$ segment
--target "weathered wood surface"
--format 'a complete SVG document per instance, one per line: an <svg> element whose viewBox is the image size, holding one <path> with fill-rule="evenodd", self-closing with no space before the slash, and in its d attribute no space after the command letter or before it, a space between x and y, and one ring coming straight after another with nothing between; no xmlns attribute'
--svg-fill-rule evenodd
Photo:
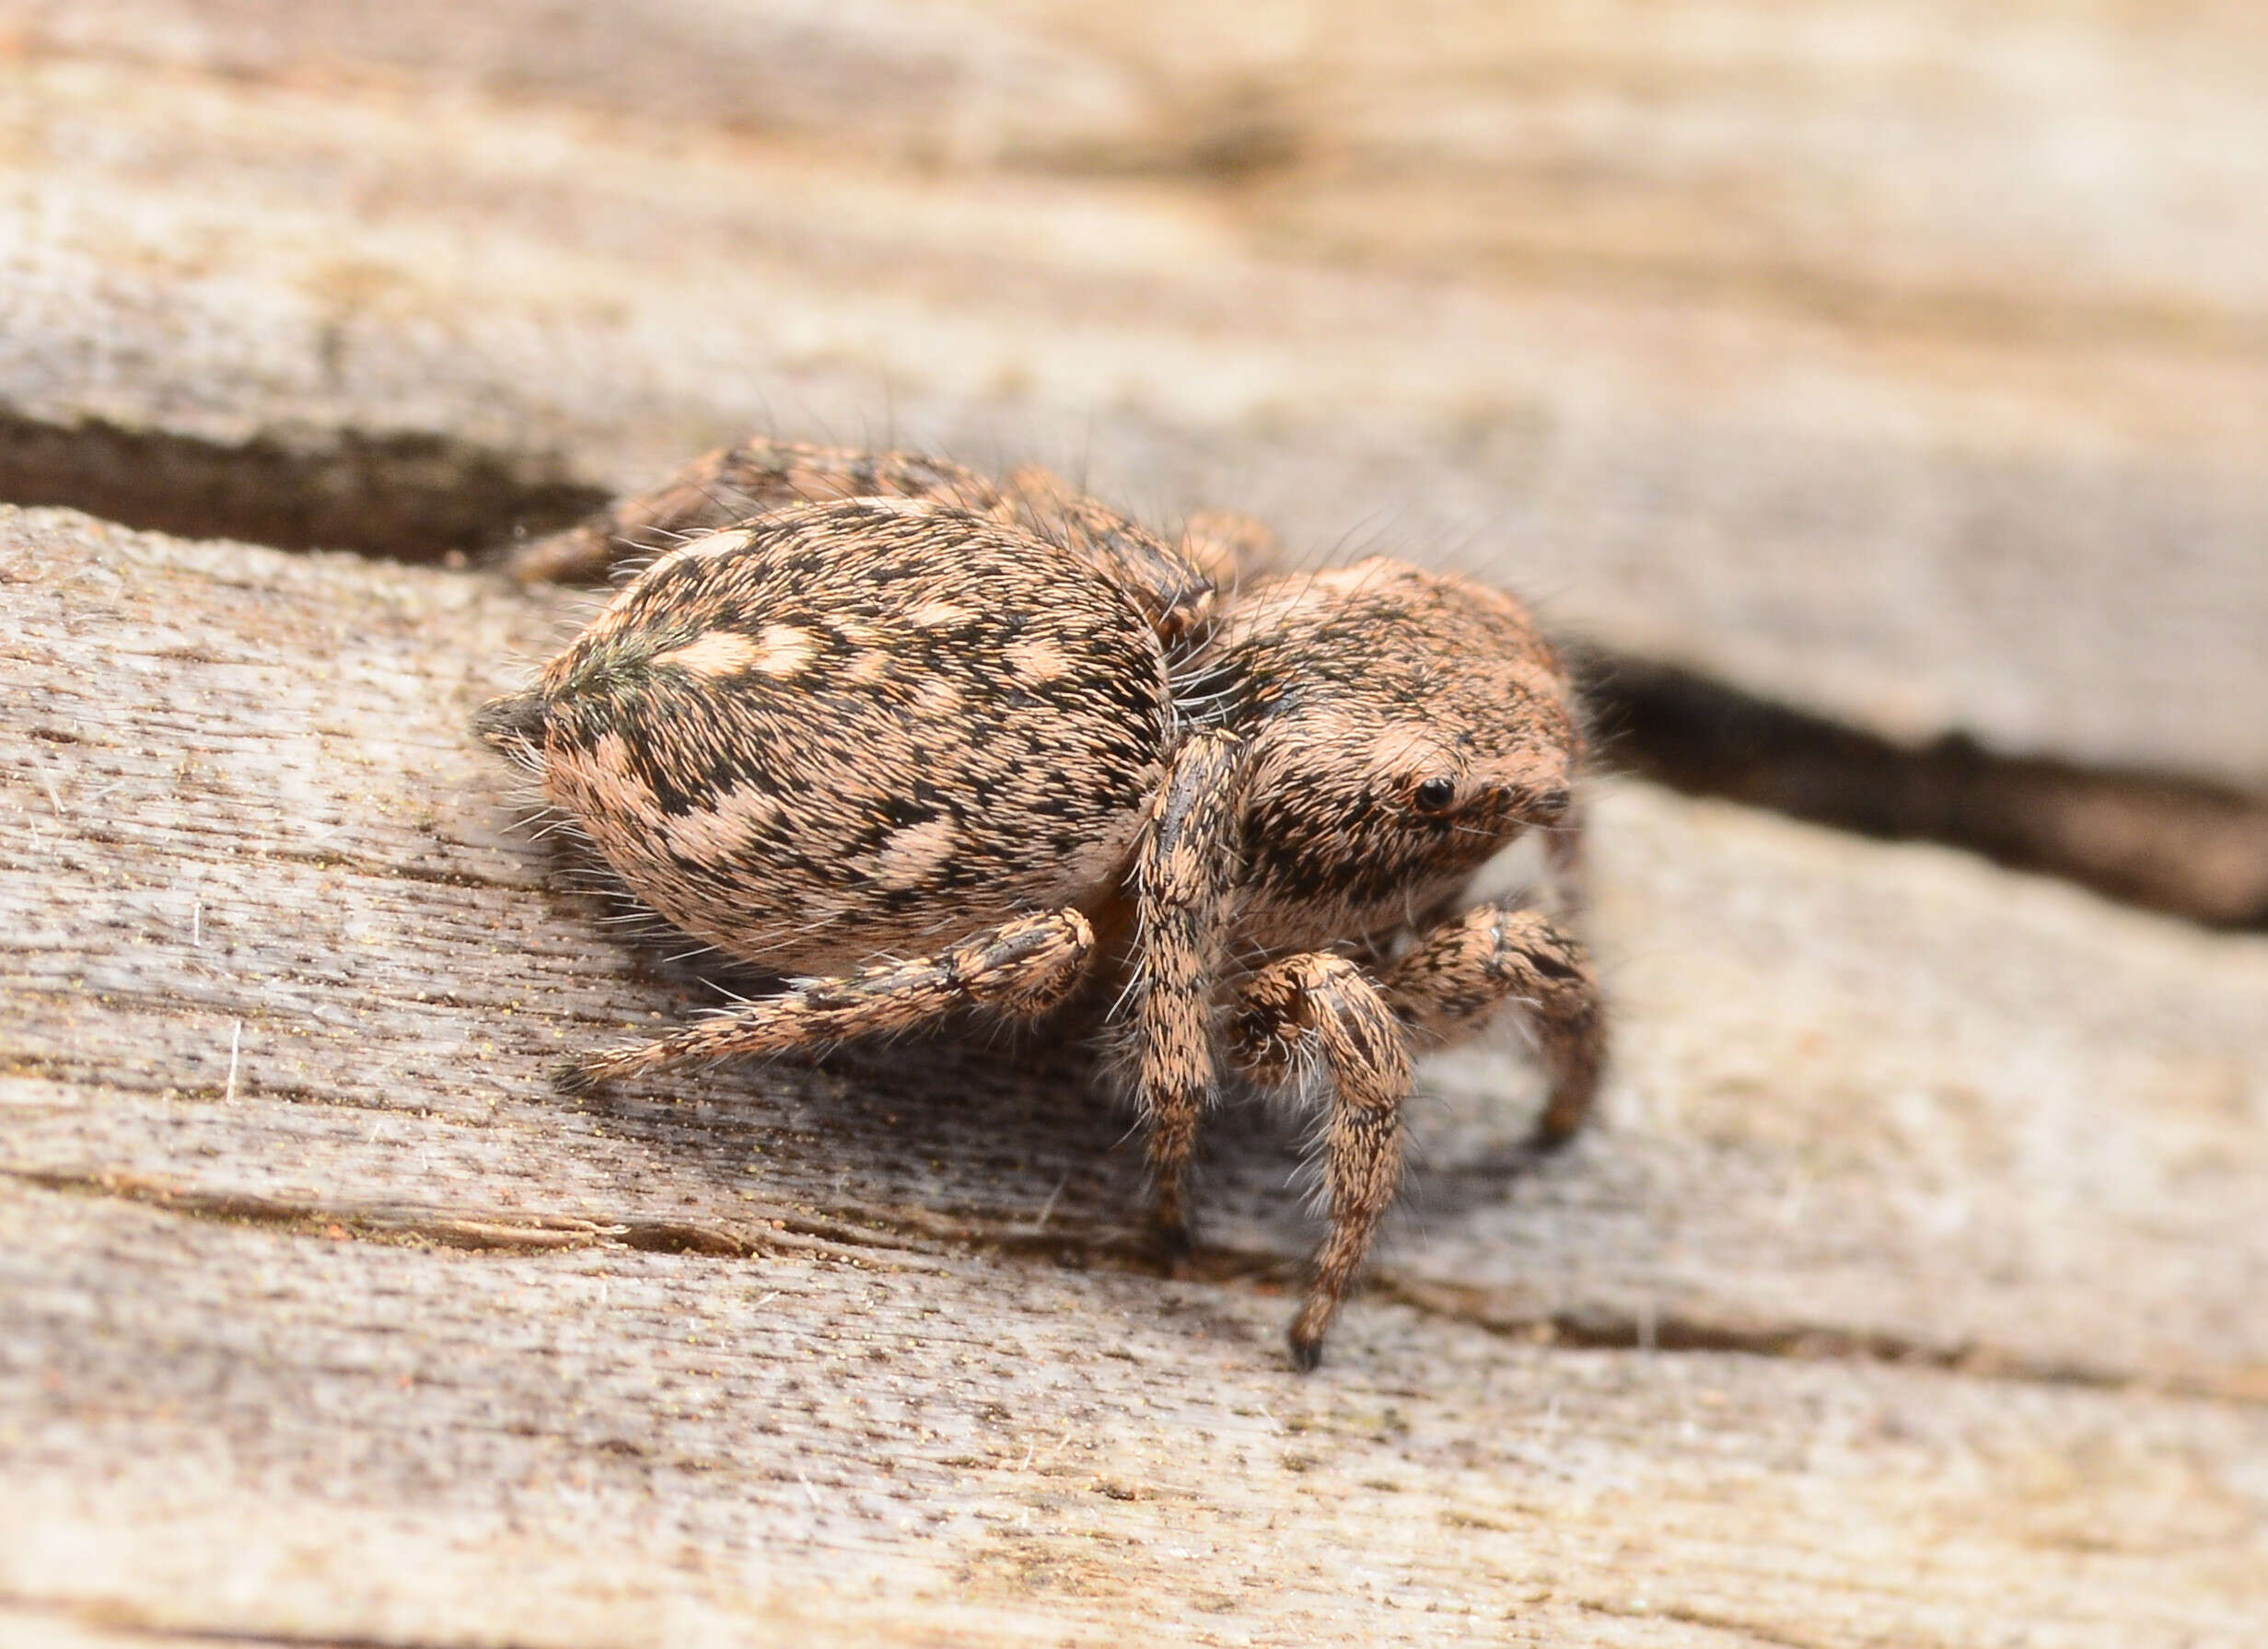
<svg viewBox="0 0 2268 1649"><path fill-rule="evenodd" d="M909 1049L560 1101L540 1077L552 1051L652 1028L715 999L706 982L628 949L504 827L508 784L463 724L575 605L459 573L137 535L62 511L0 514L0 1643L285 1641L423 1645L1124 1642L2236 1645L2258 1643L2268 1583L2268 940L2209 936L1940 852L1876 847L1625 783L1599 795L1598 929L1622 1028L1604 1129L1561 1160L1518 1158L1534 1075L1509 1047L1428 1066L1410 1208L1315 1378L1282 1371L1283 1291L1308 1241L1288 1122L1234 1113L1211 1139L1200 1276L1153 1273L1125 1128L1067 1054ZM0 8L0 499L85 503L157 527L439 559L565 514L750 427L1057 462L1151 516L1222 504L1271 515L1303 553L1376 546L1483 563L1580 632L1904 738L1967 727L1995 748L2268 785L2268 38L2255 7L1720 0L1660 6L1112 7L404 0L14 0Z"/></svg>
<svg viewBox="0 0 2268 1649"><path fill-rule="evenodd" d="M1144 1264L1135 1156L1072 1059L917 1050L650 1085L570 1104L541 1081L553 1053L685 1014L705 988L622 946L504 826L508 779L463 732L471 706L552 634L564 608L480 575L132 534L64 511L0 512L0 1628L33 1642L107 1642L148 1632L416 1643L931 1642L1411 1642L2245 1644L2268 1603L2268 939L2208 935L1932 850L1877 847L1624 784L1600 797L1598 927L1623 1028L1604 1129L1559 1160L1518 1161L1533 1075L1506 1050L1440 1061L1427 1073L1413 1209L1313 1378L1282 1369L1283 1283L1313 1233L1285 1185L1298 1158L1281 1121L1232 1114L1212 1140L1203 1276L1167 1282Z"/></svg>
<svg viewBox="0 0 2268 1649"><path fill-rule="evenodd" d="M844 6L326 0L16 0L0 22L0 468L16 500L98 504L153 526L205 530L278 517L319 543L436 550L558 502L561 487L637 481L751 425L1070 463L1137 508L1249 505L1315 551L1358 541L1483 561L1599 637L1907 737L1967 727L1995 747L2268 784L2268 35L2255 6L1855 0L1499 8L1482 0L1334 7L1070 6L1034 0Z"/></svg>

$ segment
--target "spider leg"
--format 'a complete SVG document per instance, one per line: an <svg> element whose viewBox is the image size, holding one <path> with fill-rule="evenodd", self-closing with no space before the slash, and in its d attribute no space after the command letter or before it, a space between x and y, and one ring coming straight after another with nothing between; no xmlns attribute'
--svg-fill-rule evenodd
<svg viewBox="0 0 2268 1649"><path fill-rule="evenodd" d="M783 505L862 497L936 498L1007 520L1015 519L996 484L957 463L901 451L871 452L753 438L696 458L653 489L622 498L587 520L526 545L511 557L510 571L523 583L597 581L621 563L667 550L683 539L736 524Z"/></svg>
<svg viewBox="0 0 2268 1649"><path fill-rule="evenodd" d="M1593 1105L1606 1053L1606 1018L1591 966L1580 945L1540 913L1498 902L1474 907L1422 935L1417 945L1384 971L1383 990L1402 1021L1435 1045L1476 1034L1508 998L1519 998L1539 1037L1553 1088L1535 1137L1546 1147L1563 1144L1580 1128Z"/></svg>
<svg viewBox="0 0 2268 1649"><path fill-rule="evenodd" d="M1062 477L1041 466L1023 466L1011 472L1005 482L1005 508L995 512L1050 542L1064 546L1128 596L1169 648L1198 638L1211 621L1217 597L1215 582L1185 545L1170 545L1125 517L1079 492Z"/></svg>
<svg viewBox="0 0 2268 1649"><path fill-rule="evenodd" d="M1274 529L1259 518L1244 513L1223 510L1205 510L1192 513L1185 522L1180 550L1218 589L1230 590L1245 580L1275 570L1282 548Z"/></svg>
<svg viewBox="0 0 2268 1649"><path fill-rule="evenodd" d="M1186 1253L1191 1243L1185 1182L1200 1120L1217 1094L1213 1051L1215 985L1238 868L1235 841L1242 807L1242 742L1224 732L1193 736L1176 753L1151 808L1134 869L1139 933L1127 1015L1136 1043L1137 1097L1147 1131L1148 1159L1156 1184L1157 1225L1169 1253Z"/></svg>
<svg viewBox="0 0 2268 1649"><path fill-rule="evenodd" d="M1289 1331L1291 1355L1302 1372L1318 1365L1323 1337L1336 1317L1399 1186L1402 1164L1402 1115L1412 1084L1411 1057L1404 1028L1378 987L1351 960L1325 953L1306 953L1279 961L1246 981L1237 992L1232 1032L1240 1064L1259 1081L1280 1084L1297 1071L1303 1053L1319 1052L1332 1081L1332 1101L1322 1152L1331 1229L1313 1260L1310 1290Z"/></svg>
<svg viewBox="0 0 2268 1649"><path fill-rule="evenodd" d="M793 981L783 993L751 1001L649 1044L582 1055L560 1067L555 1076L562 1088L576 1093L619 1078L681 1063L832 1045L848 1039L913 1030L962 1008L983 1007L1018 1017L1034 1017L1064 1000L1079 981L1094 951L1092 929L1082 913L1068 908L1016 918L929 957L877 964L852 974Z"/></svg>

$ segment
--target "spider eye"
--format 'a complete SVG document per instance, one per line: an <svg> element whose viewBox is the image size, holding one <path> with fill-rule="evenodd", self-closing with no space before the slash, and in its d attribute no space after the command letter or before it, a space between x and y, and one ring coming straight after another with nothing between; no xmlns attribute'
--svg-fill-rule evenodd
<svg viewBox="0 0 2268 1649"><path fill-rule="evenodd" d="M1444 777L1436 777L1425 781L1417 787L1413 795L1413 803L1417 810L1423 813L1435 814L1446 810L1456 799L1456 785L1453 780Z"/></svg>

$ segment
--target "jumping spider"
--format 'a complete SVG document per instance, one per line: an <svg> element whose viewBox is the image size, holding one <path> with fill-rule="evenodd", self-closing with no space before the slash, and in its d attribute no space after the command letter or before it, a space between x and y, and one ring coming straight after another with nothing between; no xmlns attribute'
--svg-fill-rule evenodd
<svg viewBox="0 0 2268 1649"><path fill-rule="evenodd" d="M1105 1016L1144 1123L1165 1242L1188 1250L1185 1180L1199 1125L1229 1068L1254 1086L1329 1093L1321 1160L1331 1223L1289 1337L1295 1364L1310 1369L1398 1185L1413 1051L1474 1033L1509 999L1527 1008L1553 1080L1539 1138L1564 1141L1590 1109L1605 1043L1593 973L1577 944L1535 911L1459 900L1474 869L1531 825L1573 842L1570 784L1581 741L1565 671L1517 601L1478 583L1378 558L1331 572L1238 578L1238 555L1267 540L1242 517L1205 517L1169 544L1039 470L995 482L939 460L754 443L700 459L668 485L529 552L523 572L597 571L624 537L682 540L630 582L529 691L483 707L482 736L528 766L635 896L680 929L784 980L780 988L647 1045L583 1055L562 1074L576 1089L682 1062L779 1052L931 1026L970 1008L1029 1020L1098 979L1122 986Z"/></svg>

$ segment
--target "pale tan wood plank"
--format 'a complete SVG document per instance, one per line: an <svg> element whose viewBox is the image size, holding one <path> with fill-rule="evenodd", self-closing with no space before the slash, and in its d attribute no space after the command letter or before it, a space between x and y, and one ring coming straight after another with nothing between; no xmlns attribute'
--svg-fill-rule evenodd
<svg viewBox="0 0 2268 1649"><path fill-rule="evenodd" d="M1348 10L1308 29L1275 15L1215 40L1171 7L1099 26L1048 6L963 15L965 34L892 11L716 13L694 5L615 35L543 29L508 5L458 30L347 7L240 7L215 17L153 5L42 12L5 88L14 259L0 399L27 416L239 441L250 432L434 432L502 452L530 485L637 480L750 424L1071 462L1144 509L1246 503L1279 518L1305 552L1356 540L1484 561L1599 634L1909 737L1969 727L1997 747L2268 783L2257 703L2267 373L2259 283L2268 48L2242 7L2140 26L2066 8L1706 6L1669 25L1611 7L1495 22L1486 7ZM784 28L870 93L789 106L762 139L707 91L744 71L761 105ZM1289 133L1283 159L1227 180L1188 157L1254 121ZM1062 109L1001 87L1026 73L1076 91ZM1018 109L1061 141L1001 137L992 114ZM458 516L436 509L403 528L443 542ZM914 74L951 89L926 102L890 93ZM384 471L413 491L436 465Z"/></svg>
<svg viewBox="0 0 2268 1649"><path fill-rule="evenodd" d="M636 1226L639 1242L762 1246L771 1234L1008 1245L1127 1264L1145 1253L1137 1161L1121 1116L1076 1059L936 1049L638 1084L575 1104L551 1094L542 1071L559 1052L674 1022L715 997L708 984L608 936L600 907L544 891L541 853L504 832L512 778L465 733L471 708L560 611L471 575L130 535L56 511L6 517L19 721L6 731L8 992L16 1014L7 1166L60 1184L125 1175L145 1195L262 1199L350 1226L542 1217ZM1585 1338L1846 1345L2080 1378L2257 1394L2268 1360L2257 1300L2268 1257L2255 1203L2268 1164L2268 939L2210 936L1936 851L1883 848L1622 784L1600 795L1597 934L1622 1029L1601 1130L1548 1165L1521 1160L1537 1075L1511 1047L1436 1061L1413 1124L1421 1168L1379 1273L1386 1286L1454 1314ZM1299 1125L1251 1110L1216 1123L1203 1202L1217 1269L1285 1276L1313 1238L1297 1194Z"/></svg>
<svg viewBox="0 0 2268 1649"><path fill-rule="evenodd" d="M0 1285L10 1306L0 1366L0 1596L169 1629L421 1644L651 1643L1186 1643L1968 1644L2016 1631L2054 1645L2242 1645L2259 1616L2268 1423L2262 1409L1854 1364L1540 1347L1392 1306L1370 1311L1363 1353L1303 1380L1277 1365L1278 1301L1245 1291L963 1258L902 1271L887 1257L734 1260L594 1250L515 1258L336 1240L17 1188L0 1192Z"/></svg>

